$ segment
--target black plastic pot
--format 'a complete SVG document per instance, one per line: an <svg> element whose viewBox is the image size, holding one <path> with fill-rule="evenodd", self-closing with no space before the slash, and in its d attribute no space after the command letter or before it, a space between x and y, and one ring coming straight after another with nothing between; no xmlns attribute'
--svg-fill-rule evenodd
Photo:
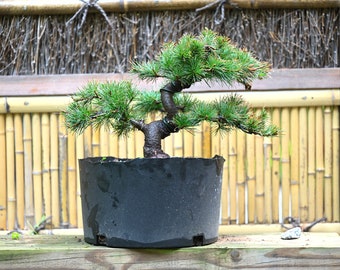
<svg viewBox="0 0 340 270"><path fill-rule="evenodd" d="M138 248L171 248L211 244L217 240L219 223L222 171L224 161L223 157L216 156L211 159L198 158L136 159L119 159L111 157L103 158L88 158L79 160L82 201L83 219L85 241L92 244L113 247Z"/></svg>

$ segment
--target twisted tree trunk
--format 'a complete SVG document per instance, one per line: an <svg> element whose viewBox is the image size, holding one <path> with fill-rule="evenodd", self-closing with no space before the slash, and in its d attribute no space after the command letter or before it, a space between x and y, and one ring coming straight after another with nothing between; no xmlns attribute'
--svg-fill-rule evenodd
<svg viewBox="0 0 340 270"><path fill-rule="evenodd" d="M144 136L144 158L166 158L171 157L164 152L161 148L161 141L172 133L175 133L179 131L177 127L172 121L173 117L178 113L178 109L173 99L173 95L178 92L180 92L184 89L190 87L190 85L183 85L179 81L173 82L166 84L161 90L161 99L163 107L167 114L166 117L161 120L155 121L145 125L144 121L140 121L132 120L131 123L139 130L143 132Z"/></svg>

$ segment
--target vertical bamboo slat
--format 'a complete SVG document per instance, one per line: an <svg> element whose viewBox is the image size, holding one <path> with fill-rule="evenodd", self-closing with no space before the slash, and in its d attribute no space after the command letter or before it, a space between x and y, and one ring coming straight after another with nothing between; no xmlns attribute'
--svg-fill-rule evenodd
<svg viewBox="0 0 340 270"><path fill-rule="evenodd" d="M41 139L42 147L42 182L43 188L42 193L43 191L44 212L47 218L48 217L52 216L51 196L50 167L50 117L48 113L43 113L41 117L42 133L42 141Z"/></svg>
<svg viewBox="0 0 340 270"><path fill-rule="evenodd" d="M0 188L0 230L4 230L7 229L7 181L6 168L7 164L6 159L6 131L5 122L6 124L5 117L7 117L3 114L0 114L0 149L2 149L2 151L0 151L0 186L3 188Z"/></svg>
<svg viewBox="0 0 340 270"><path fill-rule="evenodd" d="M299 217L299 115L298 108L292 108L290 114L290 144L289 148L290 150L290 180L291 196L290 194L291 200L291 215L294 217Z"/></svg>
<svg viewBox="0 0 340 270"><path fill-rule="evenodd" d="M307 146L307 108L300 108L299 113L299 144L300 148L299 153L299 172L300 190L299 194L300 198L300 219L303 223L308 221L308 192L307 171L308 173L307 166L308 157Z"/></svg>
<svg viewBox="0 0 340 270"><path fill-rule="evenodd" d="M174 141L173 148L173 156L178 157L182 157L183 155L183 132L179 132L171 135L173 135L173 143Z"/></svg>
<svg viewBox="0 0 340 270"><path fill-rule="evenodd" d="M309 222L315 221L316 205L316 189L315 191L316 185L316 175L315 152L316 154L315 148L316 142L315 137L316 135L315 117L315 109L316 108L312 107L308 109L308 151L308 158L307 162L308 178L308 218Z"/></svg>
<svg viewBox="0 0 340 270"><path fill-rule="evenodd" d="M216 137L212 132L211 134L211 157L215 156L216 155L221 155L221 144L220 135L219 133Z"/></svg>
<svg viewBox="0 0 340 270"><path fill-rule="evenodd" d="M135 153L136 157L144 157L143 151L144 139L144 134L141 132L137 131L135 134L135 138L137 143L136 142L136 146Z"/></svg>
<svg viewBox="0 0 340 270"><path fill-rule="evenodd" d="M81 194L80 180L79 171L79 164L78 161L76 165L77 167L77 184L76 188L77 192L77 221L78 227L81 227L82 225L82 221ZM84 144L84 136L83 134L76 137L76 160L82 159L85 157Z"/></svg>
<svg viewBox="0 0 340 270"><path fill-rule="evenodd" d="M35 224L39 223L41 219L43 214L42 187L42 169L41 164L42 166L41 151L41 123L40 114L36 113L32 115L32 136L33 158L33 188L35 216Z"/></svg>
<svg viewBox="0 0 340 270"><path fill-rule="evenodd" d="M281 112L281 119L283 134L281 138L281 171L282 177L281 175L282 183L282 214L283 218L290 216L290 207L289 209L290 201L290 168L289 149L290 143L289 145L290 131L290 124L289 126L290 116L289 118L290 113L288 108L283 108Z"/></svg>
<svg viewBox="0 0 340 270"><path fill-rule="evenodd" d="M324 210L324 214L328 221L333 221L332 213L333 215L332 204L333 195L332 188L332 132L332 113L330 107L325 107L324 112L324 170Z"/></svg>
<svg viewBox="0 0 340 270"><path fill-rule="evenodd" d="M201 124L200 128L194 131L194 156L197 157L202 157L203 155L203 147L201 141L202 143L203 135L203 128Z"/></svg>
<svg viewBox="0 0 340 270"><path fill-rule="evenodd" d="M127 138L124 136L122 136L118 138L118 157L121 158L127 158ZM86 144L86 138L84 135L84 140Z"/></svg>
<svg viewBox="0 0 340 270"><path fill-rule="evenodd" d="M16 214L18 225L19 228L24 229L25 223L25 203L24 199L25 197L24 188L25 190L24 181L24 156L23 133L23 123L21 114L14 114L15 140L15 165L16 187L16 199L17 203L16 208L17 213Z"/></svg>
<svg viewBox="0 0 340 270"><path fill-rule="evenodd" d="M68 228L69 226L68 204L68 193L67 170L67 137L66 128L64 124L65 120L64 121L64 117L61 113L61 115L59 115L59 125L58 123L59 129L59 144L58 142L59 148L59 175L61 190L61 227L64 228Z"/></svg>
<svg viewBox="0 0 340 270"><path fill-rule="evenodd" d="M130 159L131 159L135 158L136 154L135 153L136 146L135 135L136 132L132 132L127 138L126 136L126 145L127 153L126 157Z"/></svg>
<svg viewBox="0 0 340 270"><path fill-rule="evenodd" d="M50 140L51 148L50 152L51 156L51 162L50 166L51 176L51 201L52 207L51 211L52 215L52 226L56 228L60 227L60 207L59 190L60 192L59 183L59 170L58 166L59 161L59 157L58 132L59 134L58 125L58 115L54 113L50 115Z"/></svg>
<svg viewBox="0 0 340 270"><path fill-rule="evenodd" d="M246 138L247 155L246 159L247 169L247 201L248 205L247 209L248 213L248 223L254 223L255 221L255 208L256 204L255 195L256 195L255 188L255 183L256 178L255 173L255 135L247 135Z"/></svg>
<svg viewBox="0 0 340 270"><path fill-rule="evenodd" d="M340 108L335 107L333 110L332 125L332 130L333 146L332 144L333 149L332 164L333 186L332 184L333 196L333 222L339 222L340 220L340 182L339 184L340 178L339 169L340 159L340 148L339 144L340 138L340 116L339 112Z"/></svg>
<svg viewBox="0 0 340 270"><path fill-rule="evenodd" d="M263 140L264 166L264 197L265 212L264 213L264 221L267 223L271 223L272 221L273 212L272 207L272 191L273 191L272 187L271 174L272 176L271 169L271 145L272 147L271 139L267 137L266 136Z"/></svg>
<svg viewBox="0 0 340 270"><path fill-rule="evenodd" d="M109 155L115 157L119 157L119 152L118 141L118 137L112 133L110 133L109 136Z"/></svg>
<svg viewBox="0 0 340 270"><path fill-rule="evenodd" d="M225 160L223 168L223 177L221 195L221 205L222 203L221 210L221 220L222 224L228 224L230 219L229 214L229 195L228 191L229 181L228 175L229 173L228 166L229 162L228 157L228 148L229 150L228 136L224 135L225 136L221 137L221 143L220 141L221 146L220 153L225 159Z"/></svg>
<svg viewBox="0 0 340 270"><path fill-rule="evenodd" d="M100 133L99 129L93 129L92 138L92 156L95 157L99 157L100 155Z"/></svg>
<svg viewBox="0 0 340 270"><path fill-rule="evenodd" d="M24 157L24 164L25 186L25 222L30 225L34 225L34 210L33 193L33 189L32 166L32 135L31 122L31 118L30 114L24 114L23 119L23 123Z"/></svg>
<svg viewBox="0 0 340 270"><path fill-rule="evenodd" d="M194 141L193 134L189 133L188 131L184 131L183 134L183 148L184 146L183 153L184 157L193 157L194 155Z"/></svg>
<svg viewBox="0 0 340 270"><path fill-rule="evenodd" d="M255 136L255 149L256 171L255 173L256 177L255 189L256 195L256 222L261 223L265 222L264 221L264 212L265 208L264 201L264 166L263 162L264 158L263 151L263 138L259 136Z"/></svg>
<svg viewBox="0 0 340 270"><path fill-rule="evenodd" d="M105 156L109 156L109 137L108 133L104 127L101 127L100 130L100 147L99 145L100 156L107 157ZM69 135L70 137L70 134Z"/></svg>
<svg viewBox="0 0 340 270"><path fill-rule="evenodd" d="M69 219L70 227L77 227L77 183L76 168L77 164L76 155L76 149L75 145L76 143L75 134L73 133L68 133L68 137L67 152L68 153L67 160L68 161L67 165L68 165L67 169L68 175L67 173L68 181L68 205Z"/></svg>
<svg viewBox="0 0 340 270"><path fill-rule="evenodd" d="M316 218L320 218L324 216L324 142L324 134L323 130L324 126L323 113L323 109L320 107L316 107L316 126L317 130L316 135L316 176Z"/></svg>
<svg viewBox="0 0 340 270"><path fill-rule="evenodd" d="M207 158L211 158L211 129L209 124L205 122L203 122L202 127L202 148L202 157Z"/></svg>
<svg viewBox="0 0 340 270"><path fill-rule="evenodd" d="M245 185L246 181L245 168L245 133L239 131L238 133L237 131L237 151L236 149L237 155L237 189L237 208L238 224L244 224L245 222L245 199L246 201L245 194Z"/></svg>
<svg viewBox="0 0 340 270"><path fill-rule="evenodd" d="M91 157L92 155L92 129L93 128L89 127L84 131L84 157Z"/></svg>
<svg viewBox="0 0 340 270"><path fill-rule="evenodd" d="M15 170L14 141L14 120L12 114L7 114L6 117L6 155L7 167L6 165L7 177L7 225L9 230L13 230L16 226L15 222L16 212L16 205L15 182Z"/></svg>
<svg viewBox="0 0 340 270"><path fill-rule="evenodd" d="M230 206L230 224L236 224L237 222L237 199L236 195L237 189L236 185L237 177L237 151L237 138L236 131L233 131L229 133L229 149L228 153L229 165L229 180L230 202L229 200Z"/></svg>
<svg viewBox="0 0 340 270"><path fill-rule="evenodd" d="M278 224L279 220L279 210L280 206L279 202L280 186L280 136L277 136L272 138L272 195L273 217L273 222ZM280 127L281 126L280 117L280 109L276 108L274 108L272 114L272 122L276 125Z"/></svg>

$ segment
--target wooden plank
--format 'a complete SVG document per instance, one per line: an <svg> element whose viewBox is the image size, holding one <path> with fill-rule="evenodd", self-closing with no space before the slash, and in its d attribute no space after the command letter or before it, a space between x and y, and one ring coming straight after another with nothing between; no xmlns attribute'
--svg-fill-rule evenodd
<svg viewBox="0 0 340 270"><path fill-rule="evenodd" d="M285 91L275 92L277 91L259 91L243 92L239 94L252 106L257 108L268 107L285 107L283 108L294 107L329 106L336 106L340 105L340 90L336 89L331 90L325 89L321 91L307 90ZM0 113L24 113L47 112L59 112L65 109L71 100L71 97L65 96L35 96L31 97L0 97ZM221 92L212 92L210 93L194 93L195 97L199 99L204 99L205 101L218 99L227 93Z"/></svg>
<svg viewBox="0 0 340 270"><path fill-rule="evenodd" d="M141 89L158 90L163 83L161 79L154 83L142 81L139 81L136 76L127 73L121 74L114 74L85 74L53 75L5 76L0 76L0 96L24 96L59 95L69 95L73 93L90 81L95 81L104 82L108 80L130 80L137 85ZM324 68L320 69L274 69L270 77L264 80L258 80L253 83L252 90L291 90L298 89L302 90L317 89L335 89L340 88L340 68ZM204 83L197 83L184 91L191 92L232 91L243 91L245 86L236 84L232 87L230 87L216 83L211 83L210 87Z"/></svg>
<svg viewBox="0 0 340 270"><path fill-rule="evenodd" d="M21 236L19 240L12 240L10 236L0 236L0 269L50 269L163 269L232 269L257 268L276 269L280 267L294 267L294 269L301 269L307 267L314 267L332 269L338 269L340 265L340 237L334 233L304 233L298 240L280 240L280 233L269 234L221 236L217 242L209 246L174 249L127 249L92 246L84 242L82 236L77 235L57 236L53 235Z"/></svg>

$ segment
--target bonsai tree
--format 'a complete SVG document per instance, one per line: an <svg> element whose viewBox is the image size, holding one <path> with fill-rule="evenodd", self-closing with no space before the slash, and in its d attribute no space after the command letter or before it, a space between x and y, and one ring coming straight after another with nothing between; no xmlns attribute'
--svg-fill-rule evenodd
<svg viewBox="0 0 340 270"><path fill-rule="evenodd" d="M141 80L155 80L162 77L165 81L164 86L158 91L140 91L128 81L98 83L92 82L88 84L73 96L73 102L70 103L65 112L66 125L68 129L76 133L82 133L89 125L97 128L104 126L113 131L119 136L123 136L136 129L144 133L145 138L144 149L144 158L166 158L170 156L161 150L161 140L182 129L193 129L203 121L209 122L214 132L225 132L234 129L239 129L250 134L257 134L261 136L276 136L279 131L277 127L268 123L268 113L263 109L259 114L247 104L240 95L232 94L211 102L199 100L182 91L197 82L204 81L209 84L212 80L229 86L236 82L244 84L246 89L250 89L253 80L265 78L269 74L270 67L268 63L257 60L250 52L236 48L227 37L221 36L210 30L204 30L199 36L185 35L176 43L172 42L166 43L160 53L152 61L140 63L133 63L131 72L136 73ZM159 112L160 119L147 123L148 115Z"/></svg>

